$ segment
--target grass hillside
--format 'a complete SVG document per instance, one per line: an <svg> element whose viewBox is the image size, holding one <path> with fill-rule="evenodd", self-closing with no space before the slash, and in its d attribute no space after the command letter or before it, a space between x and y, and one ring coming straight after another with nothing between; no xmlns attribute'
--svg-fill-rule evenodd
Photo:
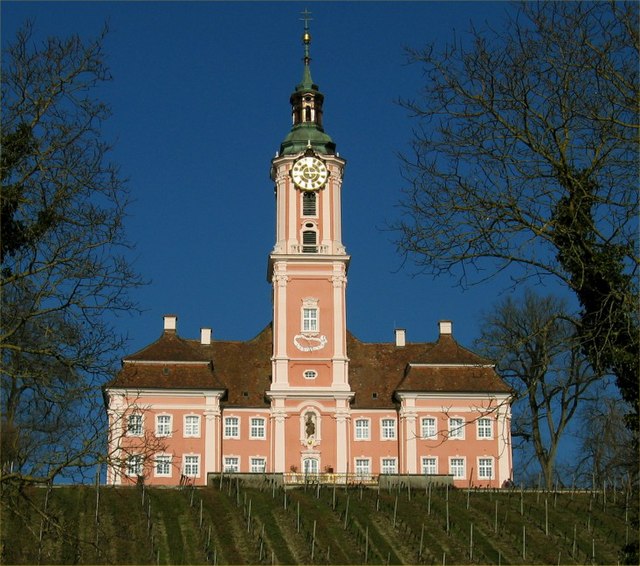
<svg viewBox="0 0 640 566"><path fill-rule="evenodd" d="M639 536L628 523L630 497L619 491L591 492L468 491L442 487L417 490L408 487L385 489L310 484L286 491L267 481L252 487L233 477L225 477L210 487L177 489L96 487L80 486L29 490L18 514L8 512L3 493L1 558L3 564L442 564L616 564L624 561L622 547Z"/></svg>

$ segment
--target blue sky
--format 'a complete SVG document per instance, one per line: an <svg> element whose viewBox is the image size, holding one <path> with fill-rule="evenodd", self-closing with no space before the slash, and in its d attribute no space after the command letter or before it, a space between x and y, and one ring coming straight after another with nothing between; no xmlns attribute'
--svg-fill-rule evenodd
<svg viewBox="0 0 640 566"><path fill-rule="evenodd" d="M469 347L478 334L479 315L499 297L500 285L488 284L463 293L450 278L412 277L412 265L404 265L393 244L393 235L383 228L399 214L397 206L403 185L397 153L407 150L414 124L395 99L416 96L423 84L419 67L407 65L404 47L420 48L430 41L440 45L474 26L498 25L511 6L502 2L2 2L2 42L9 41L27 17L35 20L37 35L97 35L106 21L110 26L104 49L114 80L96 93L112 106L113 116L104 129L106 138L116 142L112 157L128 180L135 201L129 210L127 234L135 246L135 266L150 284L134 294L144 313L119 319L130 338L130 353L155 340L161 332L163 314L177 314L180 335L195 338L202 326L212 327L216 338L244 340L254 337L271 319L271 288L266 279L267 258L274 242L275 203L269 173L270 161L290 128L289 96L302 75L301 11L307 8L312 12L311 74L325 96L325 128L347 161L343 207L343 239L352 258L348 278L348 328L363 341L392 341L394 327L406 328L408 341L433 341L437 336L437 320L452 319L456 338Z"/></svg>

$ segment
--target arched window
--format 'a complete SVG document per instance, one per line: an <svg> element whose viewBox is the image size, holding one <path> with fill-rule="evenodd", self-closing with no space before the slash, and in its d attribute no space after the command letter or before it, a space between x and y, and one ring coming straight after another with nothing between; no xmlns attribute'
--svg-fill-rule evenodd
<svg viewBox="0 0 640 566"><path fill-rule="evenodd" d="M305 475L316 474L318 473L319 466L318 465L318 460L315 458L305 458L303 461L303 471Z"/></svg>

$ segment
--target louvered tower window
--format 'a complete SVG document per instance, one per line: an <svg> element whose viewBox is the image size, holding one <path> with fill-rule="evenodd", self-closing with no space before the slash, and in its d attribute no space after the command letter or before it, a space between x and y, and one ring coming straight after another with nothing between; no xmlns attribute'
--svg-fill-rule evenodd
<svg viewBox="0 0 640 566"><path fill-rule="evenodd" d="M317 253L317 236L315 231L306 230L302 232L303 240L303 250L302 248L303 253Z"/></svg>
<svg viewBox="0 0 640 566"><path fill-rule="evenodd" d="M303 193L303 216L315 216L317 213L317 196L315 192L308 191Z"/></svg>

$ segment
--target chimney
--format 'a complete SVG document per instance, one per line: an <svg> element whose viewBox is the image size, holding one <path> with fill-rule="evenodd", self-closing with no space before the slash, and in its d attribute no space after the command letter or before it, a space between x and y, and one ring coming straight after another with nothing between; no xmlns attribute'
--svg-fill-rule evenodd
<svg viewBox="0 0 640 566"><path fill-rule="evenodd" d="M444 335L452 335L452 321L444 320L443 321L439 321L439 333L441 336Z"/></svg>
<svg viewBox="0 0 640 566"><path fill-rule="evenodd" d="M201 337L200 341L201 345L210 345L211 343L212 333L212 329L210 328L201 328Z"/></svg>
<svg viewBox="0 0 640 566"><path fill-rule="evenodd" d="M404 329L395 329L395 343L397 347L404 347L406 344L406 330Z"/></svg>
<svg viewBox="0 0 640 566"><path fill-rule="evenodd" d="M176 333L177 325L177 315L166 315L163 317L164 323L164 331L170 333Z"/></svg>

